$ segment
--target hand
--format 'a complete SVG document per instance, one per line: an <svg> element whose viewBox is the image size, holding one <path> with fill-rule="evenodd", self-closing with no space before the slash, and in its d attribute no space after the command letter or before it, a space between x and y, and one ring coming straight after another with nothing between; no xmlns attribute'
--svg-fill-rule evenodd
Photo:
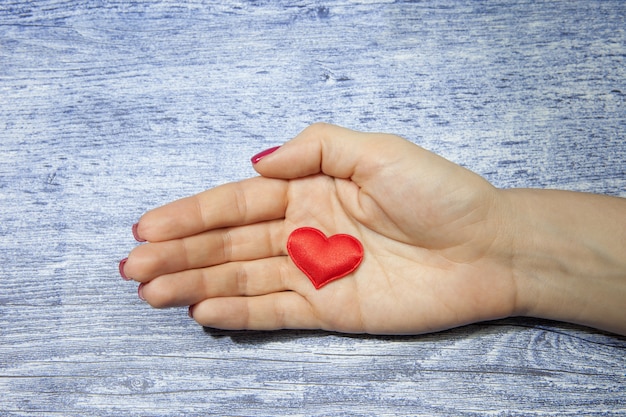
<svg viewBox="0 0 626 417"><path fill-rule="evenodd" d="M225 329L266 329L299 328L382 334L413 334L440 330L469 323L509 316L516 313L516 286L509 251L511 243L502 222L504 200L498 190L477 175L394 135L361 133L330 125L315 124L254 165L261 176L215 188L148 212L138 222L136 234L149 242L134 249L122 267L123 274L141 283L140 295L155 308L190 305L193 318L202 325ZM302 226L316 227L328 235L345 232L361 240L365 253L363 262L354 273L317 290L286 254L286 241L291 231Z"/></svg>

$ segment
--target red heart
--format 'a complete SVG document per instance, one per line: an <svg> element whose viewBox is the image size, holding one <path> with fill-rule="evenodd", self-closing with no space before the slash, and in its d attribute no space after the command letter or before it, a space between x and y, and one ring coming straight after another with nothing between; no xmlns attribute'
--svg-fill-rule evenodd
<svg viewBox="0 0 626 417"><path fill-rule="evenodd" d="M363 258L363 248L360 242L352 236L345 234L338 234L327 238L320 230L309 227L303 227L293 231L288 238L287 251L295 264L311 281L317 290L332 281L343 277L354 271L360 264Z"/></svg>

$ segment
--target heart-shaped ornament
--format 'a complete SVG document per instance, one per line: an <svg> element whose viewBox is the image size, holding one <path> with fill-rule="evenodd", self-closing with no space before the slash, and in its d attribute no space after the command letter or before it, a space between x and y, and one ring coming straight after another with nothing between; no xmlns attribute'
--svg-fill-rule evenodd
<svg viewBox="0 0 626 417"><path fill-rule="evenodd" d="M327 238L320 230L310 227L304 227L294 230L290 235L287 242L287 250L293 262L311 281L317 290L330 282L343 277L356 270L362 261L364 252L361 244L355 237L345 234L337 234Z"/></svg>

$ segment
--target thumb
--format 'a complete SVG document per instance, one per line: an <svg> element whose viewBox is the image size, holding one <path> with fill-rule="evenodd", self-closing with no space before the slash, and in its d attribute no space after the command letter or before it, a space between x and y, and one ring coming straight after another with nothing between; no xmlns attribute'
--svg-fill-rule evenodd
<svg viewBox="0 0 626 417"><path fill-rule="evenodd" d="M400 154L392 143L406 142L401 138L391 135L364 133L329 124L317 123L308 127L293 139L278 148L274 148L263 152L252 158L253 165L256 171L263 176L272 178L293 179L321 173L338 178L351 178L356 182L378 172L384 167L394 163L394 159ZM397 152L389 152L390 147L395 148ZM380 140L382 135L388 140Z"/></svg>

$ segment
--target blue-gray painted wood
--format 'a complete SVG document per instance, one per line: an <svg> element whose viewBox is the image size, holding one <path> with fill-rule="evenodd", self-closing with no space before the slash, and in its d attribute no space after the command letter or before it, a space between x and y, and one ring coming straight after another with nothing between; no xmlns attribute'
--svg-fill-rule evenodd
<svg viewBox="0 0 626 417"><path fill-rule="evenodd" d="M626 1L487 2L473 1L394 2L390 1L131 1L1 0L0 4L0 416L83 416L278 415L331 416L626 415L626 339L571 325L526 319L510 319L416 337L377 337L291 331L270 333L205 331L187 318L185 309L154 311L137 299L134 286L119 279L116 263L134 246L129 226L147 209L218 184L254 175L247 157L292 137L309 123L322 120L362 130L397 133L478 172L498 186L562 188L626 196Z"/></svg>

